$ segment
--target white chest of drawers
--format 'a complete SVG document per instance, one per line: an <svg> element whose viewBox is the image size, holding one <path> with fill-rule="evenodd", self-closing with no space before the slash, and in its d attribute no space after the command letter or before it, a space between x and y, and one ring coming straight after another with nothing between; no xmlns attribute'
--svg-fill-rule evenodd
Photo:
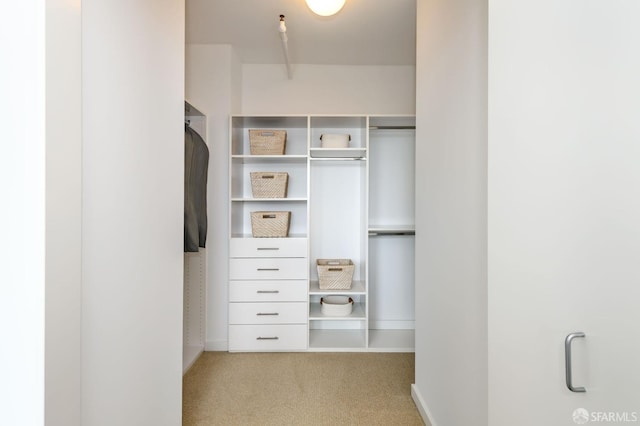
<svg viewBox="0 0 640 426"><path fill-rule="evenodd" d="M229 286L229 351L301 351L307 349L307 337L308 305L307 298L308 276L307 238L232 238L230 243Z"/></svg>

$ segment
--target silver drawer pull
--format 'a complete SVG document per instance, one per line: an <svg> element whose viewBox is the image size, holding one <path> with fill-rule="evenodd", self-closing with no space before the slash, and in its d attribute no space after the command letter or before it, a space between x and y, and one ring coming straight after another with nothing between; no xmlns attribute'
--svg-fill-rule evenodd
<svg viewBox="0 0 640 426"><path fill-rule="evenodd" d="M277 294L280 292L277 290L259 290L258 289L257 294Z"/></svg>
<svg viewBox="0 0 640 426"><path fill-rule="evenodd" d="M279 268L257 268L257 271L279 271Z"/></svg>
<svg viewBox="0 0 640 426"><path fill-rule="evenodd" d="M280 314L278 313L258 313L255 315L260 316L277 316Z"/></svg>
<svg viewBox="0 0 640 426"><path fill-rule="evenodd" d="M572 353L571 348L572 341L576 338L584 338L586 333L580 332L576 332L568 335L565 340L565 373L566 385L569 390L573 392L582 393L587 391L584 387L574 387L572 380Z"/></svg>
<svg viewBox="0 0 640 426"><path fill-rule="evenodd" d="M260 251L273 250L271 251L279 250L279 248L277 247L258 247L257 250Z"/></svg>
<svg viewBox="0 0 640 426"><path fill-rule="evenodd" d="M256 341L257 340L279 340L279 337L275 336L276 337L257 337Z"/></svg>

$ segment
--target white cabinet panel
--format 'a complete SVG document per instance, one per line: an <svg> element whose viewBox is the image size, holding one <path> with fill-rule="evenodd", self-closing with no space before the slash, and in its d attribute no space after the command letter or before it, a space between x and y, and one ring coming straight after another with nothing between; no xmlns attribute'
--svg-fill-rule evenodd
<svg viewBox="0 0 640 426"><path fill-rule="evenodd" d="M307 302L277 302L275 303L230 303L229 308L229 324L306 324L307 318Z"/></svg>
<svg viewBox="0 0 640 426"><path fill-rule="evenodd" d="M307 301L307 287L308 282L305 280L278 280L274 281L270 280L250 280L246 281L231 281L229 289L229 302L266 302L289 301Z"/></svg>
<svg viewBox="0 0 640 426"><path fill-rule="evenodd" d="M230 255L232 258L239 257L307 257L307 238L232 238L230 244Z"/></svg>
<svg viewBox="0 0 640 426"><path fill-rule="evenodd" d="M247 258L237 259L235 258L230 260L230 268L229 275L231 280L259 280L263 279L267 280L288 279L305 279L308 275L308 263L306 258Z"/></svg>
<svg viewBox="0 0 640 426"><path fill-rule="evenodd" d="M262 352L273 351L297 351L306 350L307 346L307 324L302 324L298 325L229 325L229 351L258 351Z"/></svg>

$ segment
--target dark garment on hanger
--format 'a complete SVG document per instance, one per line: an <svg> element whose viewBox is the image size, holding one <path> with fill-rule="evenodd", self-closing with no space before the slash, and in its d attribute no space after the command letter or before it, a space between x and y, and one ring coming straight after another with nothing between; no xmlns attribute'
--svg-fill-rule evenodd
<svg viewBox="0 0 640 426"><path fill-rule="evenodd" d="M185 168L184 191L184 252L198 252L200 247L205 247L207 231L207 180L209 153L207 145L199 134L185 123Z"/></svg>

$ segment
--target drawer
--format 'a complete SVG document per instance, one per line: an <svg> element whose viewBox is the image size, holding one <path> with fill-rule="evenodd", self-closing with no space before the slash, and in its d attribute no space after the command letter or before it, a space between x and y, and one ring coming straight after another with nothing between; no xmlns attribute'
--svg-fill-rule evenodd
<svg viewBox="0 0 640 426"><path fill-rule="evenodd" d="M307 301L308 281L304 280L286 280L282 281L260 280L254 281L230 281L229 288L229 302L276 302L281 301L298 302Z"/></svg>
<svg viewBox="0 0 640 426"><path fill-rule="evenodd" d="M259 303L229 303L229 324L306 324L307 320L308 306L308 302L275 302Z"/></svg>
<svg viewBox="0 0 640 426"><path fill-rule="evenodd" d="M308 279L308 274L309 266L306 258L232 258L230 261L229 278L232 280L247 280L262 279L267 280Z"/></svg>
<svg viewBox="0 0 640 426"><path fill-rule="evenodd" d="M232 238L230 242L230 257L307 257L307 238Z"/></svg>
<svg viewBox="0 0 640 426"><path fill-rule="evenodd" d="M264 352L271 351L301 351L307 349L307 325L229 325L229 351L260 351Z"/></svg>

